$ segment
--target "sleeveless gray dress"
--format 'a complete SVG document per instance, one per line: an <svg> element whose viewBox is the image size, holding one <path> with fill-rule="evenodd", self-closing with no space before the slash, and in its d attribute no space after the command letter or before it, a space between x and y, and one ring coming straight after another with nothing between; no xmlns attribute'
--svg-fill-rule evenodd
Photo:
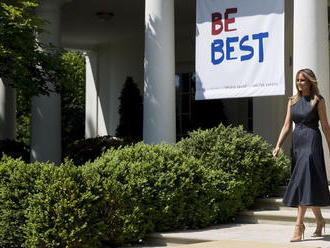
<svg viewBox="0 0 330 248"><path fill-rule="evenodd" d="M292 143L293 148L292 161L293 171L286 191L283 198L283 205L293 207L300 205L307 206L326 206L330 205L330 199L323 152L321 134L319 128L319 118L316 104L312 107L310 104L311 96L304 96L297 102L291 106L291 118L295 124L295 128L293 132ZM321 95L319 99L323 99Z"/></svg>

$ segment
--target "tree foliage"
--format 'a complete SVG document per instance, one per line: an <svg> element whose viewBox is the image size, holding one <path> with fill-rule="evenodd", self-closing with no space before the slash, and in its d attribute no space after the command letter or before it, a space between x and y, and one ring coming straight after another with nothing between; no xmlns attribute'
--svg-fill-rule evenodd
<svg viewBox="0 0 330 248"><path fill-rule="evenodd" d="M7 80L12 87L22 89L26 95L32 95L47 94L52 91L59 91L63 72L61 65L61 56L62 50L57 48L51 44L45 44L37 40L37 36L45 31L43 28L47 21L34 14L39 5L39 0L19 0L15 1L9 0L3 0L0 4L0 77Z"/></svg>
<svg viewBox="0 0 330 248"><path fill-rule="evenodd" d="M63 85L61 95L62 129L62 141L64 150L70 142L71 143L76 140L82 139L84 137L85 125L85 79L85 56L79 52L67 51L61 57L62 62L61 64L63 72L63 79L62 77ZM30 144L31 114L31 96L26 94L23 89L18 89L17 94L17 140L23 142L28 145Z"/></svg>
<svg viewBox="0 0 330 248"><path fill-rule="evenodd" d="M85 72L85 56L79 52L67 51L62 56L62 65L64 72L62 81L65 82L62 84L63 88L61 95L62 124L62 140L63 148L77 140L84 138L85 132Z"/></svg>
<svg viewBox="0 0 330 248"><path fill-rule="evenodd" d="M17 89L17 140L23 142L28 145L30 141L31 117L31 96L36 95L46 95L54 91L62 93L62 117L63 143L66 144L82 138L84 134L85 87L85 60L82 54L75 52L68 52L55 46L38 41L38 37L41 33L48 32L45 28L47 21L36 15L36 11L39 6L39 0L2 0L0 3L0 78L4 79L4 82Z"/></svg>

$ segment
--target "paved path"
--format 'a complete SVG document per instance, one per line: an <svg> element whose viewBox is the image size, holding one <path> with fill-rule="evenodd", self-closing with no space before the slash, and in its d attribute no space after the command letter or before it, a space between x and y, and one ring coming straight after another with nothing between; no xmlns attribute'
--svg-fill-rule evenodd
<svg viewBox="0 0 330 248"><path fill-rule="evenodd" d="M262 242L246 241L229 240L227 241L217 241L202 243L189 245L181 246L174 246L177 248L294 248L298 248L300 247L307 248L311 246L294 246L286 244L275 244ZM313 248L315 247L310 247Z"/></svg>
<svg viewBox="0 0 330 248"><path fill-rule="evenodd" d="M176 246L183 248L248 248L275 248L302 247L304 248L311 247L330 248L330 234L324 236L319 238L312 238L311 236L315 228L314 226L306 226L305 237L304 241L294 243L290 243L289 241L293 233L294 227L285 225L263 224L226 224L200 230L194 230L166 233L155 233L150 236L150 244L141 245L142 248L153 247ZM330 233L330 227L328 232Z"/></svg>

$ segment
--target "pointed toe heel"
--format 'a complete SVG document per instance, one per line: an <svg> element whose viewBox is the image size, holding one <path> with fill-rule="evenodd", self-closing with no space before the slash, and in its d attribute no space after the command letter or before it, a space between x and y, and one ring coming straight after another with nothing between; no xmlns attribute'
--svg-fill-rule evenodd
<svg viewBox="0 0 330 248"><path fill-rule="evenodd" d="M295 226L294 235L290 241L291 242L298 242L304 239L305 225L303 224L296 224Z"/></svg>
<svg viewBox="0 0 330 248"><path fill-rule="evenodd" d="M317 226L315 231L312 236L313 237L322 237L322 228L323 230L323 234L325 234L325 221L323 218L322 220L318 220L317 222Z"/></svg>

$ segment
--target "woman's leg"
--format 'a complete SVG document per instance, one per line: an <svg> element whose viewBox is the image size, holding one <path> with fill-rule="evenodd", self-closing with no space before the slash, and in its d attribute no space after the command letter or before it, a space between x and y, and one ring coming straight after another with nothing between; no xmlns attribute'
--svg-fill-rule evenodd
<svg viewBox="0 0 330 248"><path fill-rule="evenodd" d="M302 240L304 236L305 227L303 223L303 222L307 207L303 206L298 206L298 211L296 223L293 237L292 238L290 241L293 242L301 241Z"/></svg>
<svg viewBox="0 0 330 248"><path fill-rule="evenodd" d="M303 224L304 217L306 212L307 208L306 206L298 206L298 212L296 224L299 225L299 224Z"/></svg>
<svg viewBox="0 0 330 248"><path fill-rule="evenodd" d="M318 220L322 220L323 218L320 207L311 207L314 215L317 221Z"/></svg>
<svg viewBox="0 0 330 248"><path fill-rule="evenodd" d="M320 207L312 207L313 214L315 215L317 226L315 231L312 236L314 237L318 237L322 236L322 228L324 228L324 233L325 231L325 222L323 217L322 214Z"/></svg>

